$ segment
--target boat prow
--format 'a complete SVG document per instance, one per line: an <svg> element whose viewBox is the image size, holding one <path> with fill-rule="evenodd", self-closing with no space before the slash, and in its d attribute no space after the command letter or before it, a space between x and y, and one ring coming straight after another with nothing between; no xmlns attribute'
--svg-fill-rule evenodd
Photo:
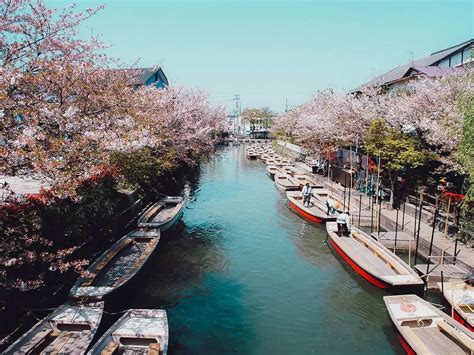
<svg viewBox="0 0 474 355"><path fill-rule="evenodd" d="M91 349L88 353L92 355L107 354L126 354L130 353L137 354L161 354L166 355L168 350L169 334L167 314L165 310L155 309L131 309L112 325Z"/></svg>
<svg viewBox="0 0 474 355"><path fill-rule="evenodd" d="M183 198L178 196L169 196L161 199L145 211L139 218L137 224L139 228L158 228L161 232L165 232L174 226L181 218L183 214L184 202Z"/></svg>
<svg viewBox="0 0 474 355"><path fill-rule="evenodd" d="M3 354L50 354L85 353L97 330L102 317L104 304L103 302L98 302L88 305L63 305L35 325L26 333L13 343Z"/></svg>
<svg viewBox="0 0 474 355"><path fill-rule="evenodd" d="M282 192L295 190L299 190L299 181L290 176L290 175L282 173L276 173L274 177L275 185L278 190Z"/></svg>
<svg viewBox="0 0 474 355"><path fill-rule="evenodd" d="M401 259L392 252L358 228L352 227L349 236L340 236L337 232L337 224L334 222L328 222L326 227L330 243L337 253L361 276L376 286L383 289L389 289L396 292L405 291L421 292L423 288L423 282L414 270Z"/></svg>
<svg viewBox="0 0 474 355"><path fill-rule="evenodd" d="M273 180L276 173L281 173L281 172L280 168L274 165L268 165L266 168L267 175Z"/></svg>
<svg viewBox="0 0 474 355"><path fill-rule="evenodd" d="M442 284L438 283L439 290L443 292L444 299L449 303L454 319L471 331L474 332L474 287L466 282L445 282Z"/></svg>
<svg viewBox="0 0 474 355"><path fill-rule="evenodd" d="M472 354L474 351L474 338L471 332L425 300L415 295L404 295L386 296L383 298L391 319L397 330L397 335L403 347L408 354Z"/></svg>

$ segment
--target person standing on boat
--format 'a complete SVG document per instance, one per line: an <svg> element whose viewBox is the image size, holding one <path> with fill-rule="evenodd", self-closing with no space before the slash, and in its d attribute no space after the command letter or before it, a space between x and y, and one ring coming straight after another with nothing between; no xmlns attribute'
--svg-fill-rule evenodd
<svg viewBox="0 0 474 355"><path fill-rule="evenodd" d="M307 182L303 188L302 190L303 200L303 206L306 206L306 204L309 208L311 198L312 190L312 188L308 182Z"/></svg>
<svg viewBox="0 0 474 355"><path fill-rule="evenodd" d="M333 214L335 213L334 204L334 200L331 199L331 197L328 197L326 201L327 210L327 214L329 217L329 214Z"/></svg>
<svg viewBox="0 0 474 355"><path fill-rule="evenodd" d="M341 236L348 236L349 234L349 213L348 211L344 211L338 215L336 219L337 226L338 230L338 235Z"/></svg>

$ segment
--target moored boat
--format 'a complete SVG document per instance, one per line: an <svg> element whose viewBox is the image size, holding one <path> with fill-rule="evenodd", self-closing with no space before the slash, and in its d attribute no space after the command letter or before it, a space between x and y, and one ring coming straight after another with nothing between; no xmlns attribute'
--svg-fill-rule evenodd
<svg viewBox="0 0 474 355"><path fill-rule="evenodd" d="M473 354L474 350L474 338L471 332L425 300L415 295L407 295L385 296L384 301L391 319L396 328L398 337L403 347L408 354Z"/></svg>
<svg viewBox="0 0 474 355"><path fill-rule="evenodd" d="M104 302L99 302L89 305L72 305L64 304L35 325L26 333L13 343L3 354L66 354L73 353L78 354L85 353L97 330L103 313Z"/></svg>
<svg viewBox="0 0 474 355"><path fill-rule="evenodd" d="M258 156L257 152L254 149L248 148L246 152L246 157L251 160L256 160Z"/></svg>
<svg viewBox="0 0 474 355"><path fill-rule="evenodd" d="M303 174L294 174L294 176L293 177L298 180L299 180L300 184L300 189L302 189L305 184L308 183L309 183L312 188L315 189L322 189L324 188L323 184L322 184L318 182L314 179L307 175Z"/></svg>
<svg viewBox="0 0 474 355"><path fill-rule="evenodd" d="M289 175L284 173L276 173L274 176L275 185L277 189L283 192L288 191L294 190L298 190L299 188L299 184L298 180L295 179Z"/></svg>
<svg viewBox="0 0 474 355"><path fill-rule="evenodd" d="M270 165L266 167L266 171L268 176L273 180L276 173L282 173L282 172L279 167L272 165Z"/></svg>
<svg viewBox="0 0 474 355"><path fill-rule="evenodd" d="M334 209L337 211L341 211L343 208L344 202L340 198L340 197L332 193L328 190L324 188L317 188L312 190L312 197L317 200L321 203L326 206L326 202L330 199L332 200Z"/></svg>
<svg viewBox="0 0 474 355"><path fill-rule="evenodd" d="M168 350L169 334L167 314L165 310L155 309L130 309L123 316L112 325L91 349L88 353L92 355L107 354L126 354L131 353L135 354L166 355Z"/></svg>
<svg viewBox="0 0 474 355"><path fill-rule="evenodd" d="M89 266L88 271L91 277L82 277L77 280L70 292L70 297L74 299L89 300L100 300L121 288L125 284L141 269L156 248L160 239L160 232L157 230L136 230L128 234L116 242L93 263Z"/></svg>
<svg viewBox="0 0 474 355"><path fill-rule="evenodd" d="M268 165L276 165L277 163L273 157L268 157L270 158L266 159L265 164Z"/></svg>
<svg viewBox="0 0 474 355"><path fill-rule="evenodd" d="M393 291L413 292L417 293L422 291L424 283L413 269L400 258L360 229L353 227L350 228L349 236L340 236L337 232L337 224L334 222L328 222L326 227L330 243L337 253L360 275L365 279L376 286L383 289L389 289Z"/></svg>
<svg viewBox="0 0 474 355"><path fill-rule="evenodd" d="M324 207L317 200L316 202L313 198L308 207L303 205L303 199L301 191L287 191L286 193L288 201L288 206L299 215L313 222L319 223L323 223L336 220L336 215L327 215Z"/></svg>
<svg viewBox="0 0 474 355"><path fill-rule="evenodd" d="M181 218L183 214L184 202L182 197L176 196L168 196L161 199L145 211L138 220L137 224L139 228L158 228L161 232L165 232L174 226Z"/></svg>
<svg viewBox="0 0 474 355"><path fill-rule="evenodd" d="M467 328L472 332L474 332L474 287L466 282L442 282L444 284L438 283L438 287L443 293L444 298L449 304L451 309L451 313L454 319Z"/></svg>
<svg viewBox="0 0 474 355"><path fill-rule="evenodd" d="M294 166L289 165L285 163L280 163L279 166L280 166L280 170L284 173L289 175L293 177L297 172L297 171Z"/></svg>

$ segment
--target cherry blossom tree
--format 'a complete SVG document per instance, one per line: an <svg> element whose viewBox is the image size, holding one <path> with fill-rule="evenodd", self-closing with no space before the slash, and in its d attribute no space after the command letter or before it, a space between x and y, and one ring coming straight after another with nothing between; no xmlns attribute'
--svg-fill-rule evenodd
<svg viewBox="0 0 474 355"><path fill-rule="evenodd" d="M163 168L170 168L175 164L197 164L202 156L212 152L217 132L222 129L225 116L224 109L211 106L205 93L180 87L172 87L162 90L149 86L137 87L133 84L141 69L124 69L125 65L104 55L104 45L94 36L87 41L77 38L78 25L101 10L102 6L77 13L72 5L60 10L50 9L40 0L0 0L0 174L32 176L46 181L51 189L34 197L35 203L20 197L2 193L0 212L4 221L8 220L0 241L0 285L27 290L41 286L46 264L51 272L64 272L71 269L81 272L88 260L76 260L73 255L79 244L88 240L72 240L65 237L52 241L45 233L35 209L38 203L47 204L59 201L69 201L76 204L81 203L83 186L120 173L120 167L114 166L113 156L118 153L137 154L144 148L155 150L156 154L165 153L171 163L165 161ZM29 212L16 213L16 209Z"/></svg>

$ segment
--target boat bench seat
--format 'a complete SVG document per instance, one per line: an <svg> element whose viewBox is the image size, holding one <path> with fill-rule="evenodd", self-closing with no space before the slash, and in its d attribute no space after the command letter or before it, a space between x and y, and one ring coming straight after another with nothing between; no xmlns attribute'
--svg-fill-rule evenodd
<svg viewBox="0 0 474 355"><path fill-rule="evenodd" d="M18 351L21 353L28 353L32 352L36 348L45 341L48 336L55 334L52 329L46 329L37 333L21 347Z"/></svg>
<svg viewBox="0 0 474 355"><path fill-rule="evenodd" d="M161 354L160 343L153 343L149 345L148 351L148 355L159 355Z"/></svg>
<svg viewBox="0 0 474 355"><path fill-rule="evenodd" d="M69 343L75 342L73 341L77 339L78 334L73 332L61 332L44 350L44 353L50 354L51 353L67 353L67 351L63 351L63 348Z"/></svg>
<svg viewBox="0 0 474 355"><path fill-rule="evenodd" d="M112 341L107 344L107 346L101 351L101 355L109 355L118 354L119 344L115 342Z"/></svg>

